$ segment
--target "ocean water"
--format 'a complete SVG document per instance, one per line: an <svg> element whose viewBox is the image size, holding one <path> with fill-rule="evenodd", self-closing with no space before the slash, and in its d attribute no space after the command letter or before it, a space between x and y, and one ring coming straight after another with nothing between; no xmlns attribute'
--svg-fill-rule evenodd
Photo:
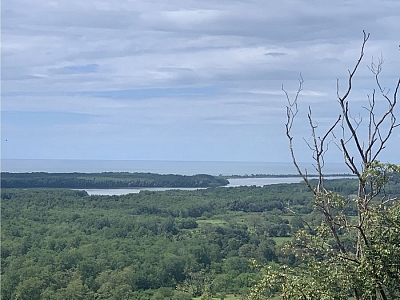
<svg viewBox="0 0 400 300"><path fill-rule="evenodd" d="M298 174L292 163L284 162L241 162L219 161L155 161L149 160L145 161L139 160L67 160L45 159L1 159L1 172L49 172L60 173L83 172L87 173L108 172L145 172L163 174L173 174L190 175L199 174L222 175L240 175L263 174L279 175L284 174ZM334 164L327 164L324 170L325 174L339 174L350 173L344 164L332 163ZM306 170L310 174L316 174L311 163L302 163L301 167Z"/></svg>

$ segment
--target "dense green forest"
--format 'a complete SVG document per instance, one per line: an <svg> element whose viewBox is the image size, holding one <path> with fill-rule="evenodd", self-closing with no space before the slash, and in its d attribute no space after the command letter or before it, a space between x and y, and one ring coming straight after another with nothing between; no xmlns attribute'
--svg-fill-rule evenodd
<svg viewBox="0 0 400 300"><path fill-rule="evenodd" d="M305 221L309 224L321 224L321 216L314 212L311 192L302 184L282 184L260 187L217 187L191 191L175 190L159 192L149 191L119 196L90 196L84 191L64 189L18 189L2 188L1 193L1 213L2 217L1 238L1 299L169 299L192 299L199 296L206 300L212 297L236 299L246 295L251 287L261 276L260 268L254 267L254 261L264 265L278 265L282 263L293 266L298 263L294 253L287 253L285 245L297 231L305 228ZM356 179L327 180L328 189L351 196L357 189ZM400 195L400 179L395 177L386 192L395 195ZM300 213L303 219L287 210L287 206ZM355 214L350 207L347 214Z"/></svg>
<svg viewBox="0 0 400 300"><path fill-rule="evenodd" d="M92 188L122 188L145 187L205 187L222 186L226 185L230 182L223 178L204 174L200 174L191 176L170 174L163 175L150 173L107 172L99 173L47 173L43 172L27 173L15 173L1 172L1 186L4 188Z"/></svg>

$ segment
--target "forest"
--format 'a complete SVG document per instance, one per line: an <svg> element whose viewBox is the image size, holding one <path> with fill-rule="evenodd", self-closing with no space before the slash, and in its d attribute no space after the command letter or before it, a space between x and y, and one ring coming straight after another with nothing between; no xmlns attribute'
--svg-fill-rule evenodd
<svg viewBox="0 0 400 300"><path fill-rule="evenodd" d="M227 185L229 181L221 177L217 177L205 174L200 174L189 176L185 175L169 174L139 173L117 172L89 173L47 173L43 172L23 173L15 173L1 172L1 186L4 188L74 188L123 188L146 187L186 187L188 188L222 186Z"/></svg>
<svg viewBox="0 0 400 300"><path fill-rule="evenodd" d="M295 234L309 226L321 224L321 215L316 212L312 194L304 183L263 186L219 187L189 191L180 190L158 191L143 191L139 193L119 196L89 196L85 191L55 188L1 188L1 213L2 217L1 236L1 300L18 299L181 299L245 299L254 284L262 278L262 266L278 266L283 264L294 267L300 263L298 256L288 250L287 244L294 241ZM348 179L326 180L326 188L349 197L357 192L357 180ZM392 176L384 193L400 196L400 175ZM357 213L356 207L348 204L346 214L350 216Z"/></svg>

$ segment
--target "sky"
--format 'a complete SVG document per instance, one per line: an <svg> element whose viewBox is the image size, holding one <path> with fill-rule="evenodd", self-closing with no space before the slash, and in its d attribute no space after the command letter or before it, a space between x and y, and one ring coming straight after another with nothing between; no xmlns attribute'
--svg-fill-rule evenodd
<svg viewBox="0 0 400 300"><path fill-rule="evenodd" d="M366 122L364 106L368 106L368 97L376 87L368 65L382 56L385 61L381 75L382 84L392 93L400 74L400 0L358 0L354 1L290 0L273 1L267 0L176 0L172 1L132 0L67 0L3 0L1 4L1 159L76 159L287 162L291 160L285 130L287 101L281 85L292 97L297 90L300 73L304 81L304 88L299 98L299 111L293 129L295 150L299 160L308 162L313 157L306 144L311 135L307 118L308 106L312 107L312 115L321 133L334 122L340 112L335 92L338 78L340 94L346 90L348 70L354 66L359 56L364 30L371 34L349 98L354 119ZM400 134L399 128L394 133L380 160L399 163L398 147ZM343 160L332 139L326 159L334 163Z"/></svg>

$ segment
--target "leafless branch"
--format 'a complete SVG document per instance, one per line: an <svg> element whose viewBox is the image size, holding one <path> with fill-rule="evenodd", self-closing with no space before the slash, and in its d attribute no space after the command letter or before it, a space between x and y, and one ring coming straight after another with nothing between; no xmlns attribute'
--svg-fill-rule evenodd
<svg viewBox="0 0 400 300"><path fill-rule="evenodd" d="M291 135L291 131L293 126L294 120L298 113L298 98L300 94L303 89L303 85L304 81L300 73L299 85L295 97L293 101L291 100L289 95L282 85L282 91L285 93L288 105L286 110L287 114L287 121L285 125L286 129L286 135L289 141L289 148L291 155L293 163L296 168L298 173L311 191L315 192L315 191L307 177L307 174L302 171L298 163L294 152L293 143L293 136Z"/></svg>
<svg viewBox="0 0 400 300"><path fill-rule="evenodd" d="M381 166L377 160L395 130L400 124L396 119L395 110L397 103L397 98L400 88L400 78L398 79L393 92L382 85L380 78L384 61L381 56L375 64L373 60L369 68L374 75L376 88L368 98L368 104L363 108L369 113L366 121L361 115L351 114L349 96L353 88L353 80L365 54L364 49L370 35L363 31L363 38L359 56L355 65L348 73L347 89L341 94L339 86L339 80L336 81L336 94L340 109L340 114L332 125L321 136L317 133L319 126L313 115L311 107L308 108L308 121L311 131L311 136L308 140L304 139L311 152L314 161L313 165L318 175L318 185L314 188L307 177L307 172L302 171L297 162L293 147L292 126L299 111L298 106L298 99L303 87L304 79L300 78L298 91L292 101L282 86L288 102L287 111L286 134L289 141L289 146L292 160L298 172L308 187L314 194L314 204L324 217L327 226L338 247L341 258L358 263L357 258L362 257L364 249L370 247L371 241L368 236L368 219L371 212L370 205L381 193L385 194L380 203L384 205L394 200L385 193L384 186L378 181L387 174L380 175L381 169L375 170L376 163ZM325 190L323 169L325 165L325 156L329 148L329 136L333 136L333 141L343 154L345 163L351 172L358 177L358 191L355 200L358 216L357 220L349 220L344 213L341 202L331 201L329 191ZM340 231L344 228L352 232L357 232L358 239L355 245L356 253L354 259L345 255L346 250L341 240ZM373 269L376 285L382 299L386 299L385 288ZM343 136L338 140L334 132L335 128L340 128ZM381 105L381 98L387 107L382 114L378 112ZM354 289L354 298L360 299L359 290ZM365 128L367 136L361 134ZM379 175L374 174L377 170ZM293 214L295 212L288 208ZM338 210L337 202L340 206Z"/></svg>

